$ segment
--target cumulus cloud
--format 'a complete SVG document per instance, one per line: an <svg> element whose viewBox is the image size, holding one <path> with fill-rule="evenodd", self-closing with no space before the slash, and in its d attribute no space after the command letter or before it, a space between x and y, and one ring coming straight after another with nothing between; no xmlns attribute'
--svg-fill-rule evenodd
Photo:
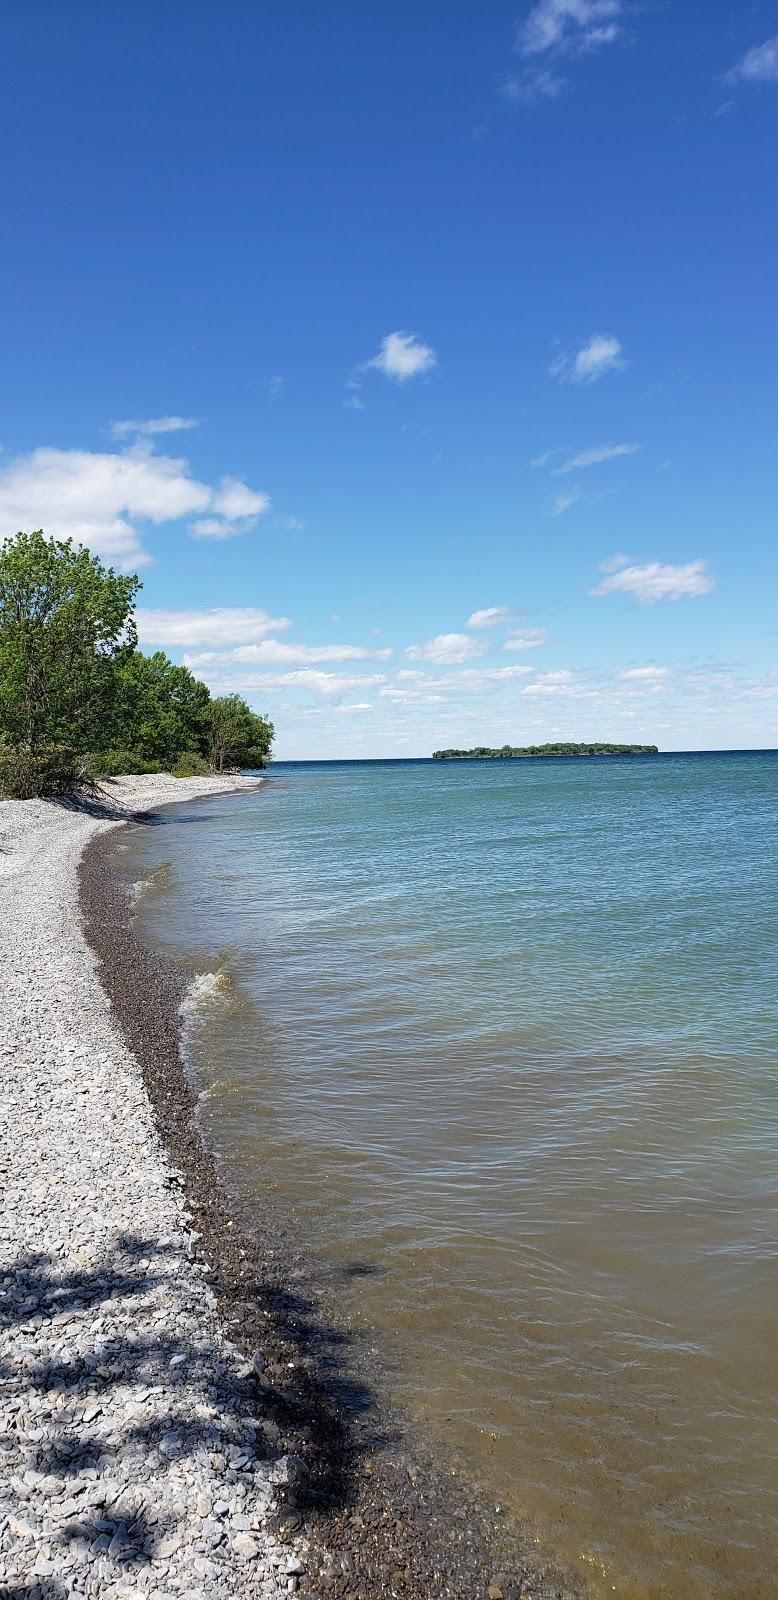
<svg viewBox="0 0 778 1600"><path fill-rule="evenodd" d="M487 648L483 641L474 639L465 634L453 632L439 635L421 644L412 645L406 649L406 655L413 659L430 661L442 665L452 665L459 664L485 653Z"/></svg>
<svg viewBox="0 0 778 1600"><path fill-rule="evenodd" d="M193 478L187 460L154 454L149 445L139 443L121 452L93 452L41 447L0 469L0 526L8 531L26 531L40 527L56 538L71 538L124 567L148 561L136 523L141 522L162 523L223 508L228 504L255 507L249 515L242 510L224 533L224 519L204 518L218 526L220 538L242 530L270 503L267 496L255 493L237 480L225 477L216 488Z"/></svg>
<svg viewBox="0 0 778 1600"><path fill-rule="evenodd" d="M638 452L641 447L637 444L619 444L593 447L568 457L556 471L557 475L563 475L576 470L583 469L611 460L632 455Z"/></svg>
<svg viewBox="0 0 778 1600"><path fill-rule="evenodd" d="M503 650L513 652L524 651L542 646L549 642L550 637L544 630L525 630L520 633L512 635L506 640L503 646Z"/></svg>
<svg viewBox="0 0 778 1600"><path fill-rule="evenodd" d="M640 683L652 684L660 682L669 676L669 668L661 666L644 666L624 670L618 675L624 680Z"/></svg>
<svg viewBox="0 0 778 1600"><path fill-rule="evenodd" d="M288 643L270 638L257 643L242 644L228 651L189 655L185 657L185 664L194 669L217 663L249 663L283 665L297 665L354 660L388 660L393 652L388 648L373 650L361 645L343 644L328 644L316 646Z"/></svg>
<svg viewBox="0 0 778 1600"><path fill-rule="evenodd" d="M751 47L736 65L727 75L726 81L732 84L745 83L778 83L778 34L757 46Z"/></svg>
<svg viewBox="0 0 778 1600"><path fill-rule="evenodd" d="M509 620L512 614L510 608L505 606L496 606L474 611L468 618L466 624L468 628L477 629L486 628L498 625Z"/></svg>
<svg viewBox="0 0 778 1600"><path fill-rule="evenodd" d="M623 369L627 363L623 357L621 343L615 336L608 334L595 334L576 351L569 354L561 353L555 357L549 368L550 374L560 381L586 385L596 382L608 373Z"/></svg>
<svg viewBox="0 0 778 1600"><path fill-rule="evenodd" d="M674 601L710 593L716 586L704 560L696 561L675 565L655 562L642 565L627 565L612 571L612 562L604 564L608 575L589 593L600 596L619 592L629 594L643 604L652 604L662 600Z"/></svg>
<svg viewBox="0 0 778 1600"><path fill-rule="evenodd" d="M127 419L110 422L110 431L116 439L131 437L147 437L196 428L201 424L199 418L168 415L152 419L142 420Z"/></svg>
<svg viewBox="0 0 778 1600"><path fill-rule="evenodd" d="M211 645L224 647L258 641L268 635L291 627L291 620L285 617L273 617L262 609L251 607L215 608L203 610L182 610L152 609L140 607L136 614L139 639L144 644L187 647Z"/></svg>
<svg viewBox="0 0 778 1600"><path fill-rule="evenodd" d="M377 355L363 365L365 369L375 369L397 382L402 383L433 368L438 363L434 349L422 343L416 335L395 330L382 340Z"/></svg>

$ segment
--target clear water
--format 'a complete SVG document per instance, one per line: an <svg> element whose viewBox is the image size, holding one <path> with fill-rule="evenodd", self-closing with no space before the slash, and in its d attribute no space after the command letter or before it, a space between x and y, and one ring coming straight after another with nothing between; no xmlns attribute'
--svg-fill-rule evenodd
<svg viewBox="0 0 778 1600"><path fill-rule="evenodd" d="M140 898L141 930L204 968L224 967L233 982L205 997L192 1038L196 1068L209 1090L206 1117L230 1180L244 1192L293 1208L296 1235L321 1263L370 1267L348 1277L352 1317L382 1334L393 1383L431 1437L467 1456L486 1490L525 1519L557 1554L583 1564L595 1592L631 1597L759 1597L778 1593L771 1523L776 1511L775 1245L778 946L778 753L484 764L383 763L276 766L263 792L176 809L161 828L134 832L130 870L140 878L167 865L164 890Z"/></svg>

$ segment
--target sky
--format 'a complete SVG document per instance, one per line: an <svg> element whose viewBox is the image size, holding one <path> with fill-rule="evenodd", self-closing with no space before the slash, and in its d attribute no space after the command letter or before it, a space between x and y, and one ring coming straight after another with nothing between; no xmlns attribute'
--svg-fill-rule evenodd
<svg viewBox="0 0 778 1600"><path fill-rule="evenodd" d="M275 722L278 759L429 755L435 748L569 739L653 742L667 750L778 746L776 395L778 364L778 0L536 0L170 0L9 0L3 10L2 162L0 536L39 526L139 575L141 645L185 662L218 693L235 689Z"/></svg>

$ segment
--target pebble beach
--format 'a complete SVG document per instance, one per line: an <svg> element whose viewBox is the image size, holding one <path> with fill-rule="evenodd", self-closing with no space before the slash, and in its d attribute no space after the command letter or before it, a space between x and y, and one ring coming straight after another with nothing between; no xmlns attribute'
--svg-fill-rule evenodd
<svg viewBox="0 0 778 1600"><path fill-rule="evenodd" d="M224 1335L179 1179L159 1139L140 1072L115 1023L80 924L76 868L86 842L133 811L235 787L236 781L156 778L114 780L92 803L70 807L43 800L0 804L0 966L4 977L0 1021L0 1159L3 1187L0 1360L0 1581L7 1596L101 1596L108 1600L274 1596L294 1591L303 1564L269 1529L277 1487L289 1474L289 1461L258 1448L250 1365Z"/></svg>

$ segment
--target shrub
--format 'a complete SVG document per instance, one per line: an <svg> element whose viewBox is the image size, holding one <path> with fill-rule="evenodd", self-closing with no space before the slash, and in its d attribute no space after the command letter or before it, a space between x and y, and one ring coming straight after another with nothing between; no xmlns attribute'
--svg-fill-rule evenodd
<svg viewBox="0 0 778 1600"><path fill-rule="evenodd" d="M172 775L179 778L207 776L210 770L208 764L197 752L189 751L184 751L179 753L175 763L171 769Z"/></svg>
<svg viewBox="0 0 778 1600"><path fill-rule="evenodd" d="M160 761L148 761L131 750L109 750L92 756L89 761L93 771L102 776L118 777L128 775L138 775L158 773L161 769Z"/></svg>
<svg viewBox="0 0 778 1600"><path fill-rule="evenodd" d="M27 799L43 796L63 795L94 786L95 770L89 758L63 746L33 751L24 746L0 746L0 793L10 798Z"/></svg>

